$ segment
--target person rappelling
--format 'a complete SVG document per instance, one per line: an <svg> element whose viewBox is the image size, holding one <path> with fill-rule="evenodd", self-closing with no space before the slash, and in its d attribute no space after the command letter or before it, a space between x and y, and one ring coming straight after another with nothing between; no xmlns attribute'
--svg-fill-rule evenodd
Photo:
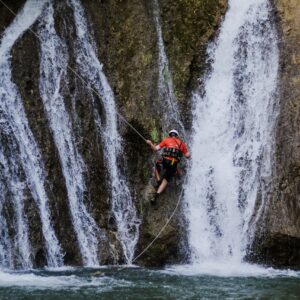
<svg viewBox="0 0 300 300"><path fill-rule="evenodd" d="M156 164L155 171L155 175L158 185L158 189L154 197L151 202L155 204L160 194L164 191L168 184L172 179L175 175L177 171L177 167L183 155L190 160L191 156L189 152L185 143L179 139L177 130L173 129L169 132L169 137L168 137L161 141L158 145L154 145L150 139L145 142L150 146L152 150L156 152L163 149L162 160L159 160ZM163 174L163 178L160 177L160 173L163 169L164 173Z"/></svg>

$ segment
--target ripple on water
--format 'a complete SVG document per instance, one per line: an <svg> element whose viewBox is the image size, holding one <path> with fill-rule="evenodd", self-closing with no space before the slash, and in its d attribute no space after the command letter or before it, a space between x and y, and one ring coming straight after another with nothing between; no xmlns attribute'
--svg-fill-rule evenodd
<svg viewBox="0 0 300 300"><path fill-rule="evenodd" d="M116 279L110 276L106 276L100 271L95 271L90 274L77 274L63 275L63 273L57 271L53 272L57 275L51 275L52 272L42 272L38 274L40 272L28 273L16 273L0 272L0 287L13 287L29 289L48 289L53 290L68 289L91 288L95 288L105 291L103 290L111 289L117 287L123 287L127 286L131 284L130 282L122 279ZM71 272L72 268L66 268L63 272ZM94 276L91 274L95 274Z"/></svg>
<svg viewBox="0 0 300 300"><path fill-rule="evenodd" d="M282 271L269 268L268 269L253 265L245 264L235 266L231 265L216 266L208 265L191 265L173 266L166 269L154 269L109 267L96 269L76 268L69 268L62 270L36 270L29 272L0 272L0 299L10 299L19 300L23 299L64 300L74 299L78 300L99 299L214 299L253 299L257 298L276 299L289 299L300 295L300 272L288 271Z"/></svg>

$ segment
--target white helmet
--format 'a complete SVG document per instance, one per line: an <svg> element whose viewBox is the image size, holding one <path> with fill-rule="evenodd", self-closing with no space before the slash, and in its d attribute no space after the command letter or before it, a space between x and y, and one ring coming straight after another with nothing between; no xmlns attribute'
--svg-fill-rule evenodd
<svg viewBox="0 0 300 300"><path fill-rule="evenodd" d="M173 135L178 136L179 135L177 130L173 129L170 131L169 132L169 136Z"/></svg>

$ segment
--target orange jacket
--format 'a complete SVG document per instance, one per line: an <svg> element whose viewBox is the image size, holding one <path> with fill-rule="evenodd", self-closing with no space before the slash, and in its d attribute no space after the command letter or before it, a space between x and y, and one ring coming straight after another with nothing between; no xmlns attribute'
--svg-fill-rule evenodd
<svg viewBox="0 0 300 300"><path fill-rule="evenodd" d="M163 148L172 148L180 150L184 155L188 153L187 145L178 138L172 137L167 137L169 138L165 138L159 145L159 150ZM174 158L166 156L165 157L166 159L173 160Z"/></svg>

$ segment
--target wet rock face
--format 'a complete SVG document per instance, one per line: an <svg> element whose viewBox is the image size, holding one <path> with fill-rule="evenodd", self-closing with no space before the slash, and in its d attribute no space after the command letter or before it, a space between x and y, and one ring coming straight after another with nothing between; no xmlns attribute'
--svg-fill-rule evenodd
<svg viewBox="0 0 300 300"><path fill-rule="evenodd" d="M141 225L141 233L139 242L136 250L136 254L138 257L135 263L139 265L150 266L161 266L167 264L181 263L187 256L186 249L184 246L185 236L186 238L184 226L185 222L182 210L181 180L177 177L170 182L167 191L159 196L155 203L152 202L157 189L153 186L154 180L151 180L147 185L144 191L139 207L140 213L143 217L143 221ZM150 244L151 246L147 251L146 249Z"/></svg>
<svg viewBox="0 0 300 300"><path fill-rule="evenodd" d="M165 134L161 129L161 107L158 103L158 56L157 37L154 23L153 2L147 0L119 1L115 0L101 1L83 0L97 44L99 56L116 98L119 112L146 137L158 142L162 139ZM216 32L222 16L226 9L227 0L205 1L180 1L160 0L159 4L161 13L163 37L174 83L175 92L185 125L188 129L191 123L190 112L190 92L199 85L198 79L204 73L205 65L205 53L208 42ZM125 162L128 179L136 205L142 220L140 238L136 251L137 255L152 241L167 221L177 202L181 187L181 179L171 185L161 198L156 207L150 205L147 192L152 189L148 179L153 175L153 168L156 158L150 149L133 130L120 120L120 130L124 140L124 148ZM136 263L151 266L159 266L167 263L178 262L183 259L182 246L185 240L184 219L180 205L174 219L154 244Z"/></svg>
<svg viewBox="0 0 300 300"><path fill-rule="evenodd" d="M279 81L280 111L277 124L276 135L275 162L273 184L269 195L267 201L261 224L259 224L259 237L254 245L255 260L276 266L300 267L300 172L300 28L300 2L296 0L285 1L283 0L274 0L273 2L277 17L280 40L279 46L281 54L280 59Z"/></svg>
<svg viewBox="0 0 300 300"><path fill-rule="evenodd" d="M202 75L207 66L205 62L207 45L207 41L211 39L218 28L219 22L227 7L227 1L213 0L183 0L179 1L169 0L160 0L160 4L162 24L162 31L166 49L169 60L174 83L175 94L178 100L181 110L183 119L187 128L191 128L190 104L192 103L186 99L190 99L191 92L199 87L202 83Z"/></svg>
<svg viewBox="0 0 300 300"><path fill-rule="evenodd" d="M157 37L154 23L153 2L148 0L119 1L115 0L101 1L83 0L98 46L100 59L104 65L105 70L118 102L120 112L124 114L129 121L136 122L135 125L141 124L150 134L155 130L159 132L159 137L162 137L160 112L158 102L157 82L158 76L158 56ZM204 62L207 43L216 31L226 8L227 0L212 0L178 1L162 0L159 1L162 23L162 32L167 54L174 83L175 92L183 112L190 102L189 96L191 91L198 86L198 80L201 76L205 66ZM186 124L190 121L183 117Z"/></svg>
<svg viewBox="0 0 300 300"><path fill-rule="evenodd" d="M153 3L149 0L83 0L84 5L92 34L97 44L98 54L106 75L115 95L118 111L144 136L158 142L163 137L160 106L158 102L157 82L158 78L158 54L157 39L153 16ZM55 231L65 253L65 264L81 265L78 245L72 224L68 205L67 194L58 154L39 93L39 43L29 31L14 45L12 59L14 81L20 90L31 129L41 150L47 175L47 190ZM205 50L208 42L217 30L220 20L226 9L227 0L210 0L180 1L160 0L161 10L162 30L176 94L186 127L190 128L190 93L198 85L198 81L205 69ZM107 183L107 172L103 158L103 149L94 125L89 92L70 71L62 88L66 106L71 117L78 148L87 166L86 174L87 190L86 201L89 211L107 237L101 249L102 263L120 263L124 262L116 236L116 228L111 216ZM151 206L147 199L147 191L150 187L149 182L156 157L149 148L134 131L121 121L118 122L124 145L124 167L132 194L142 222L140 239L136 253L140 253L153 239L169 218L177 202L181 189L182 179L172 184L158 202L156 207ZM153 246L136 262L143 265L159 266L168 263L179 262L183 257L181 245L184 241L184 220L180 206L173 220ZM55 3L55 25L59 36L65 40L69 50L69 66L75 67L74 42L75 31L73 16L65 1L57 1ZM43 240L37 208L31 198L26 204L30 226L30 234L37 266L44 266ZM0 28L1 32L14 18L0 5ZM13 10L18 11L25 1L11 1L10 5ZM37 25L32 28L37 32Z"/></svg>

